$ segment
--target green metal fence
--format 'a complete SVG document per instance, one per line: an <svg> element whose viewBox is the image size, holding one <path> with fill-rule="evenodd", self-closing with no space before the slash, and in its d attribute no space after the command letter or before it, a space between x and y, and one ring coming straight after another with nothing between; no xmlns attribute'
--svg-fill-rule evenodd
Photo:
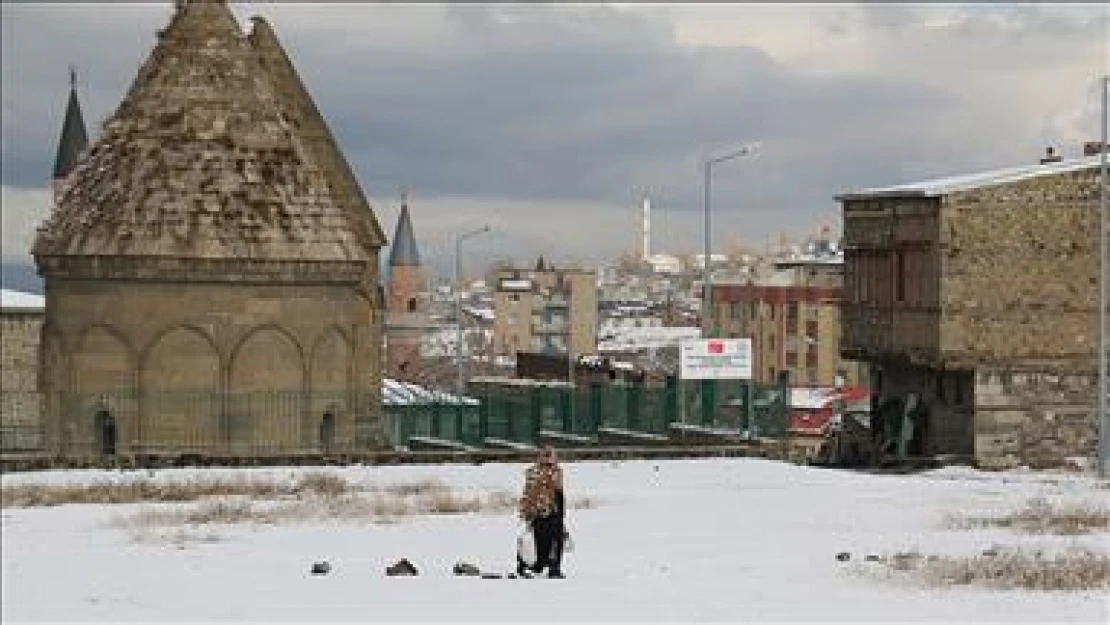
<svg viewBox="0 0 1110 625"><path fill-rule="evenodd" d="M453 442L473 447L538 444L544 437L562 436L571 443L597 441L601 429L668 436L691 426L723 436L785 437L788 412L783 388L729 381L672 381L660 386L597 383L570 388L565 384L474 384L467 390L467 403L454 403L454 396L444 395L445 400L399 402L378 407L370 394L285 392L225 393L194 391L137 394L132 392L35 394L42 413L55 416L34 421L5 414L0 423L0 452L34 451L57 446L65 453L96 455L136 453L224 453L241 455L345 452L376 447L382 440L394 447L408 447L422 439Z"/></svg>

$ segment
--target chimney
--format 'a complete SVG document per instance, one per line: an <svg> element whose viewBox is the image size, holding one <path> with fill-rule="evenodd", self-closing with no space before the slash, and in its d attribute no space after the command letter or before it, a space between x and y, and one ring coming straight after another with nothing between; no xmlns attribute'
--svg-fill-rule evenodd
<svg viewBox="0 0 1110 625"><path fill-rule="evenodd" d="M1062 161L1062 157L1056 154L1054 147L1048 146L1046 149L1046 156L1040 159L1040 164L1044 165L1045 164L1054 163Z"/></svg>
<svg viewBox="0 0 1110 625"><path fill-rule="evenodd" d="M1092 156L1100 154L1103 151L1107 151L1107 147L1103 145L1101 141L1089 141L1084 143L1083 148L1083 152L1084 156Z"/></svg>

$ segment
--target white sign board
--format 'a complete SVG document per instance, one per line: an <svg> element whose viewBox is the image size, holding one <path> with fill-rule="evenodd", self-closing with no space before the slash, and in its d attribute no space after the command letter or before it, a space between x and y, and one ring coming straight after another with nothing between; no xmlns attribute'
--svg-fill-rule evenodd
<svg viewBox="0 0 1110 625"><path fill-rule="evenodd" d="M680 348L680 377L685 380L716 379L752 379L752 351L750 338L731 338L729 339L690 339L682 341Z"/></svg>

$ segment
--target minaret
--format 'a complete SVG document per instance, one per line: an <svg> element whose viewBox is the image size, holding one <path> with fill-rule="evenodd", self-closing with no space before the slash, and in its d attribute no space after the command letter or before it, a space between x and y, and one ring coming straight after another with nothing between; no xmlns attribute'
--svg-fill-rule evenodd
<svg viewBox="0 0 1110 625"><path fill-rule="evenodd" d="M413 370L413 365L419 360L422 335L426 326L425 307L422 296L427 291L427 279L421 263L408 205L409 194L407 190L402 192L401 208L390 250L386 342L386 369L392 374L404 377Z"/></svg>
<svg viewBox="0 0 1110 625"><path fill-rule="evenodd" d="M649 259L651 254L650 250L651 230L650 213L651 209L650 204L650 199L645 192L643 199L642 210L642 217L643 221L642 228L642 251L643 255L642 258L646 263Z"/></svg>
<svg viewBox="0 0 1110 625"><path fill-rule="evenodd" d="M63 187L63 183L76 166L88 146L88 137L76 91L76 70L71 67L70 72L70 93L65 112L51 183L52 194L56 206Z"/></svg>

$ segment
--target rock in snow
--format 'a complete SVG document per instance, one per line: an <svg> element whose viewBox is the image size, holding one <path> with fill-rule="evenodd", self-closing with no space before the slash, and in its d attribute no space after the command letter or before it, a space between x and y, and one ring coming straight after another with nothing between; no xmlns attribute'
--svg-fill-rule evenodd
<svg viewBox="0 0 1110 625"><path fill-rule="evenodd" d="M386 569L386 575L391 577L398 576L415 576L419 574L416 568L408 559L403 558Z"/></svg>

